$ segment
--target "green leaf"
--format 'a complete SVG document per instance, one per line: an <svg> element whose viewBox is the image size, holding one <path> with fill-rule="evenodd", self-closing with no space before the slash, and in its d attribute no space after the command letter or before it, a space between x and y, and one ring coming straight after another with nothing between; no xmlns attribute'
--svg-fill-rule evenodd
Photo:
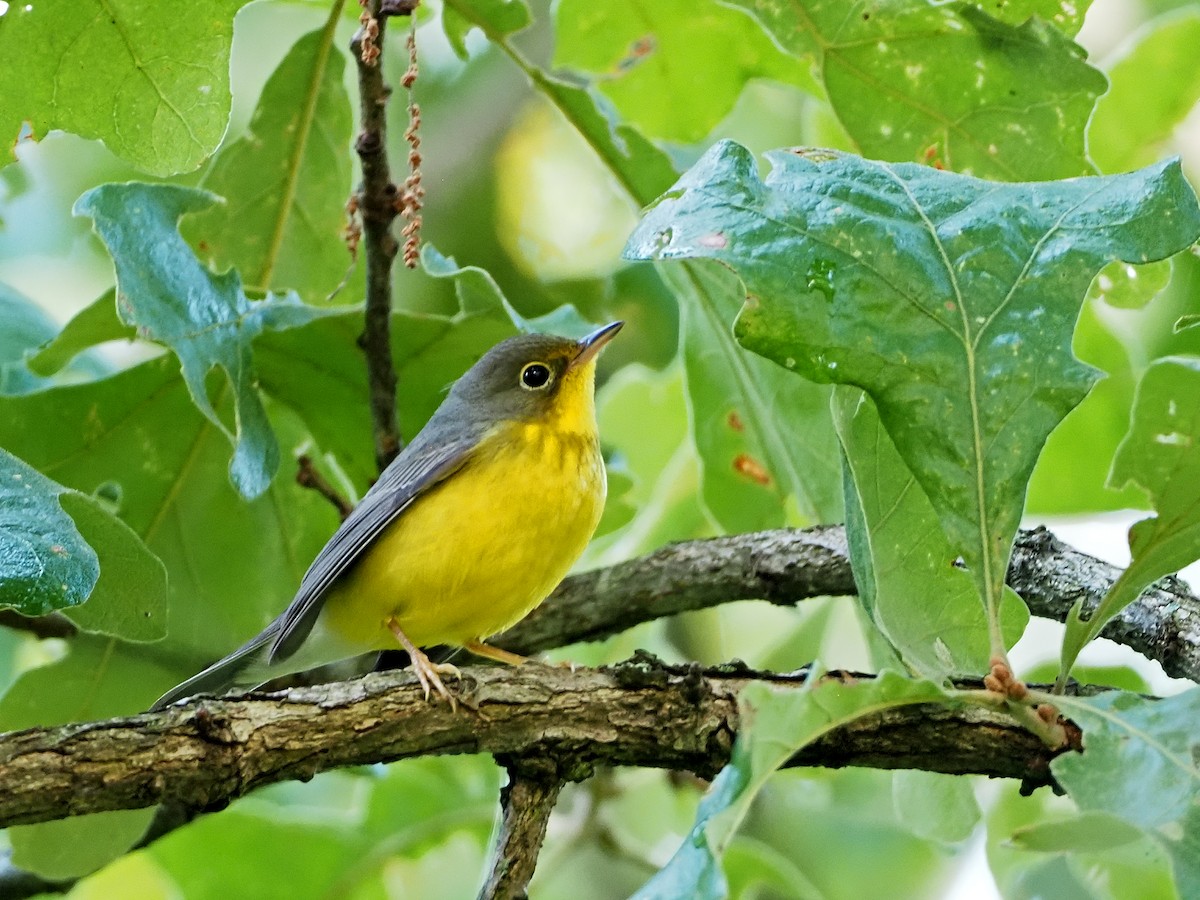
<svg viewBox="0 0 1200 900"><path fill-rule="evenodd" d="M835 521L840 515L840 473L828 408L828 388L798 382L787 373L744 350L736 341L729 325L746 295L736 276L721 267L692 263L681 267L659 267L661 276L680 302L681 342L690 425L703 470L702 497L706 508L723 530L733 533L791 524Z"/></svg>
<svg viewBox="0 0 1200 900"><path fill-rule="evenodd" d="M959 844L971 836L981 817L981 813L972 782L965 777L915 770L901 770L893 774L893 802L897 816L917 836L948 845Z"/></svg>
<svg viewBox="0 0 1200 900"><path fill-rule="evenodd" d="M152 554L137 534L94 497L74 492L64 492L60 498L64 508L72 517L87 543L98 550L101 574L86 603L66 609L66 615L81 629L88 632L118 637L127 641L150 642L165 638L167 623L167 572L162 562Z"/></svg>
<svg viewBox="0 0 1200 900"><path fill-rule="evenodd" d="M328 503L290 478L279 479L259 500L248 503L232 489L225 476L229 447L220 431L194 407L174 359L159 358L97 381L0 400L0 445L9 447L64 484L89 494L105 486L116 486L122 518L170 572L167 641L153 649L169 661L138 710L164 689L259 630L289 602L306 566L336 526L336 514ZM281 440L290 451L309 439L286 409L272 409ZM227 417L232 411L228 387L217 391L216 408ZM54 430L43 427L48 420L56 423Z"/></svg>
<svg viewBox="0 0 1200 900"><path fill-rule="evenodd" d="M795 55L813 57L834 110L865 156L887 160L931 162L956 171L1005 180L1055 179L1091 172L1085 153L1084 130L1095 99L1107 88L1104 76L1086 64L1083 51L1053 27L1038 19L1025 20L1025 13L1036 10L1064 16L1062 3L1019 4L1003 21L968 3L889 2L849 12L838 0L730 0L756 18L781 47ZM1087 4L1076 4L1068 26L1073 26Z"/></svg>
<svg viewBox="0 0 1200 900"><path fill-rule="evenodd" d="M1118 312L1103 303L1090 299L1084 303L1073 337L1073 352L1082 361L1106 373L1083 400L1050 435L1040 455L1030 481L1025 515L1071 515L1085 512L1123 509L1145 505L1142 493L1133 487L1118 492L1105 487L1113 456L1127 430L1137 377L1131 357L1137 352L1126 343L1138 329L1129 327L1128 314ZM1080 447L1087 447L1089 452L1079 453Z"/></svg>
<svg viewBox="0 0 1200 900"><path fill-rule="evenodd" d="M12 864L22 870L35 873L49 880L67 880L87 875L128 852L141 839L155 814L154 808L102 812L12 828L8 832L12 847Z"/></svg>
<svg viewBox="0 0 1200 900"><path fill-rule="evenodd" d="M734 837L723 856L723 866L729 885L728 897L751 898L763 896L797 897L806 900L823 900L827 896L800 868L792 858L762 841L740 834Z"/></svg>
<svg viewBox="0 0 1200 900"><path fill-rule="evenodd" d="M136 336L136 329L120 321L116 306L116 290L112 289L106 292L74 316L57 334L43 343L36 353L27 358L29 369L39 376L48 377L60 371L82 352L101 343L118 340L133 340Z"/></svg>
<svg viewBox="0 0 1200 900"><path fill-rule="evenodd" d="M230 108L229 64L234 14L247 0L214 0L195 14L180 15L177 9L153 0L44 0L35 4L13 3L0 19L0 57L6 61L0 73L0 134L4 143L14 142L25 121L40 136L55 128L103 141L114 153L151 175L165 176L193 170L217 147L226 129Z"/></svg>
<svg viewBox="0 0 1200 900"><path fill-rule="evenodd" d="M1162 146L1200 99L1200 69L1195 64L1195 49L1200 39L1200 11L1184 7L1157 19L1137 35L1135 42L1108 71L1110 90L1098 100L1089 127L1089 152L1094 162L1104 172L1126 171L1152 162L1161 155Z"/></svg>
<svg viewBox="0 0 1200 900"><path fill-rule="evenodd" d="M0 394L20 394L47 387L53 383L44 376L52 375L54 371L43 371L33 364L31 353L55 335L57 327L49 315L31 300L7 286L0 283L0 352ZM63 375L63 381L96 376L106 368L101 361L90 355L81 358Z"/></svg>
<svg viewBox="0 0 1200 900"><path fill-rule="evenodd" d="M447 0L442 5L442 27L453 50L460 59L466 60L469 55L465 45L466 37L473 28L479 27L488 39L494 43L527 27L533 20L525 0Z"/></svg>
<svg viewBox="0 0 1200 900"><path fill-rule="evenodd" d="M1134 309L1143 307L1170 283L1172 272L1172 263L1169 259L1138 266L1116 261L1108 265L1098 273L1088 293L1088 299L1102 301L1112 307L1120 309Z"/></svg>
<svg viewBox="0 0 1200 900"><path fill-rule="evenodd" d="M344 58L332 46L338 19L335 13L323 29L309 33L296 42L265 85L247 134L220 150L200 183L204 188L224 197L227 202L188 219L184 232L219 271L233 266L258 291L293 289L310 302L323 300L334 290L352 263L341 235L346 221L344 207L351 188L351 121L349 101L343 82Z"/></svg>
<svg viewBox="0 0 1200 900"><path fill-rule="evenodd" d="M990 651L986 620L969 573L955 565L957 556L938 523L934 507L894 447L871 400L859 390L842 385L834 390L834 419L850 477L846 479L846 526L859 598L882 633L900 653L906 664L928 679L941 680L953 674L974 673L986 670ZM1028 612L1022 600L1007 588L1001 610L1006 647L1012 647L1028 623Z"/></svg>
<svg viewBox="0 0 1200 900"><path fill-rule="evenodd" d="M1174 329L1177 332L1200 325L1200 314L1191 314L1180 317L1176 322Z"/></svg>
<svg viewBox="0 0 1200 900"><path fill-rule="evenodd" d="M26 353L50 338L56 330L53 322L47 314L31 301L6 285L0 283L0 323L4 324L0 332L0 394L22 393L38 387L39 381L29 369L25 360Z"/></svg>
<svg viewBox="0 0 1200 900"><path fill-rule="evenodd" d="M65 489L9 453L0 449L0 607L10 607L27 616L36 616L83 603L96 585L100 571L98 556L84 539L60 501Z"/></svg>
<svg viewBox="0 0 1200 900"><path fill-rule="evenodd" d="M528 8L519 0L448 0L443 5L443 22L448 38L465 59L461 39L471 27L479 27L490 41L503 49L532 82L587 141L621 186L638 206L646 205L676 178L676 172L666 155L629 124L619 122L608 105L594 92L552 76L526 59L508 40L509 35L528 24Z"/></svg>
<svg viewBox="0 0 1200 900"><path fill-rule="evenodd" d="M525 333L548 333L579 339L593 331L598 325L585 319L573 304L563 305L545 315L530 319L521 315L506 298L490 273L478 266L459 266L453 258L443 256L432 244L426 243L421 250L421 263L425 272L435 278L452 280L462 315L494 314L502 311L519 330Z"/></svg>
<svg viewBox="0 0 1200 900"><path fill-rule="evenodd" d="M780 52L767 35L744 14L715 3L697 4L688 0L662 0L648 5L632 0L618 0L600 5L584 0L562 0L555 8L556 37L553 66L587 74L630 124L644 134L665 140L689 143L701 141L730 110L747 82L755 77L811 85L806 66Z"/></svg>
<svg viewBox="0 0 1200 900"><path fill-rule="evenodd" d="M772 773L801 748L835 728L870 714L906 705L945 702L948 696L935 684L884 671L871 680L848 684L836 679L825 680L815 666L802 690L782 689L763 683L750 684L739 697L741 724L730 763L722 770L701 802L694 827L667 865L633 896L638 900L685 897L714 898L727 896L726 880L720 868L720 858L751 804Z"/></svg>
<svg viewBox="0 0 1200 900"><path fill-rule="evenodd" d="M301 891L309 896L337 896L336 880L352 858L362 864L369 862L368 848L361 846L352 829L325 822L286 821L280 818L255 815L234 808L218 816L204 816L154 843L148 853L186 889L186 897L216 900L228 896L232 884L241 897L281 898ZM289 860L286 874L277 869L283 859Z"/></svg>
<svg viewBox="0 0 1200 900"><path fill-rule="evenodd" d="M1080 814L1070 819L1044 822L1018 829L1011 836L1011 843L1019 848L1041 852L1057 853L1068 852L1103 852L1111 850L1144 837L1143 831L1120 818L1107 812L1092 810Z"/></svg>
<svg viewBox="0 0 1200 900"><path fill-rule="evenodd" d="M1070 353L1070 335L1086 290L1098 268L1114 257L1138 263L1167 257L1200 236L1200 207L1174 161L1128 175L1041 184L1000 185L913 165L886 165L831 151L772 152L773 171L764 184L748 151L725 141L711 149L643 219L625 251L630 258L714 258L736 269L750 294L734 329L743 345L815 381L853 384L869 392L897 449L932 503L955 551L965 559L987 608L993 648L1002 642L996 617L1004 576L1030 473L1047 435L1083 397L1096 377Z"/></svg>
<svg viewBox="0 0 1200 900"><path fill-rule="evenodd" d="M1062 711L1083 728L1084 752L1062 754L1051 763L1053 773L1082 811L1107 812L1148 833L1164 846L1172 858L1177 886L1182 897L1200 896L1200 767L1200 689L1195 688L1164 700L1148 700L1137 695L1116 692L1091 698L1061 697L1058 701Z"/></svg>
<svg viewBox="0 0 1200 900"><path fill-rule="evenodd" d="M279 452L256 387L251 343L261 332L296 328L322 316L341 314L341 310L304 306L294 294L251 303L243 291L237 272L215 275L200 264L177 230L182 215L210 208L217 199L208 193L171 185L106 184L85 193L76 203L75 213L90 216L113 257L118 278L118 311L123 322L138 326L139 334L167 344L177 355L195 405L235 445L229 471L232 482L247 499L262 495L279 464ZM236 423L232 430L219 418L206 390L206 375L217 366L227 375L233 391Z"/></svg>
<svg viewBox="0 0 1200 900"><path fill-rule="evenodd" d="M1200 410L1195 402L1200 393L1200 358L1170 357L1152 363L1138 386L1130 429L1115 457L1109 483L1118 488L1134 482L1147 491L1158 515L1136 522L1129 531L1131 562L1086 621L1082 617L1082 607L1078 602L1069 613L1063 642L1061 678L1066 677L1083 647L1101 631L1106 623L1140 595L1149 584L1200 559Z"/></svg>
<svg viewBox="0 0 1200 900"><path fill-rule="evenodd" d="M155 659L145 646L131 644L109 637L79 633L70 640L66 656L54 662L26 671L0 700L0 732L36 727L50 727L71 722L84 722L138 713L146 708L160 693L159 687L172 676L167 669Z"/></svg>

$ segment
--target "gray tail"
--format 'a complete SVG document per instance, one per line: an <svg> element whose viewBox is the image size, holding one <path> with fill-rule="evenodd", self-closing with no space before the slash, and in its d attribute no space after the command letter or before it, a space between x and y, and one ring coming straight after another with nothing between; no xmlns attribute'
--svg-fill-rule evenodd
<svg viewBox="0 0 1200 900"><path fill-rule="evenodd" d="M150 711L160 710L184 698L199 694L221 694L236 686L251 686L260 682L262 678L246 677L247 669L259 668L254 664L262 662L260 657L274 637L274 632L269 628L232 653L168 691L150 707Z"/></svg>

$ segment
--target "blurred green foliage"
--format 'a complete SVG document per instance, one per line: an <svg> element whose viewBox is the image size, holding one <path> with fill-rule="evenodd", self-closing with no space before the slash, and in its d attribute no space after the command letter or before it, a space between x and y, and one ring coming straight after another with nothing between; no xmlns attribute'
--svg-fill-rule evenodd
<svg viewBox="0 0 1200 900"><path fill-rule="evenodd" d="M911 170L850 159L846 206L823 241L850 239L908 276L918 301L935 294L926 255L894 234L923 224L879 213L891 174L909 191L987 200L961 234L961 258L987 273L1021 266L1048 229L1025 231L1085 184L972 186L938 168L1009 183L1122 172L1184 151L1183 174L1200 172L1186 122L1200 94L1192 58L1200 6L1176 0L1132 4L1014 0L984 5L895 0L847 6L830 0L628 3L431 0L419 27L424 266L393 275L401 432L414 435L456 377L491 344L521 328L624 318L629 324L602 359L598 407L611 484L609 516L582 565L611 564L677 539L842 519L845 501L866 615L849 599L814 601L792 611L748 602L659 622L553 656L599 665L645 647L667 658L791 668L817 657L832 667L908 666L931 679L982 668L989 635L973 579L985 558L999 566L1020 512L1082 513L1153 504L1170 551L1164 572L1200 556L1193 525L1197 485L1174 482L1159 456L1200 437L1197 422L1145 418L1187 384L1163 357L1200 354L1200 329L1173 330L1179 317L1200 313L1200 258L1188 251L1156 264L1097 269L1117 257L1140 263L1194 241L1183 182L1105 180L1102 226L1073 234L1062 255L1086 245L1094 258L1065 271L1056 256L1032 274L1049 279L1022 309L1054 309L1057 331L1021 330L1026 356L989 355L1000 432L1029 412L1019 397L1070 369L1045 420L1012 440L1020 472L958 484L971 465L921 471L933 446L953 457L964 385L947 372L852 380L875 395L883 417L853 390L809 382L821 363L804 355L823 325L800 301L823 308L837 275L803 261L816 232L784 224L804 203L833 204L833 193L781 199L759 233L720 215L710 192L696 215L709 252L736 238L735 272L700 260L630 263L619 254L644 209L722 137L737 140L747 196L786 163L756 155L780 144L832 147ZM333 509L292 481L300 452L353 498L375 475L359 336L364 267L344 246L345 208L355 183L356 66L347 53L359 6L314 0L210 3L186 17L154 0L113 0L94 18L59 0L0 4L0 132L13 152L0 169L0 542L29 526L5 477L30 472L51 563L72 548L64 578L16 598L13 556L0 557L0 604L31 612L64 607L81 632L63 643L0 628L0 730L128 714L260 628L289 601L304 568L337 523ZM768 699L712 795L692 779L651 771L606 771L563 792L531 890L535 899L628 897L674 858L662 896L694 895L701 880L732 897L931 897L948 888L982 844L1003 896L1188 896L1195 888L1196 814L1177 805L1198 792L1191 692L1171 707L1118 699L1072 705L1098 749L1059 771L1074 801L919 773L770 771L832 719L883 704L942 698L941 687L894 673L847 693ZM471 897L486 863L500 777L490 758L418 759L271 787L134 852L147 812L84 817L0 834L18 864L52 878L77 877L76 897ZM845 348L861 360L883 344L934 370L962 362L914 317L893 316L886 280L835 286L862 315ZM404 20L390 20L382 66L391 86L389 150L397 182L407 160ZM1075 42L1081 26L1154 15L1113 54L1093 60ZM983 304L1030 277L1024 269L1008 285L983 277L966 299ZM1138 675L1082 669L1077 677L1142 691ZM1009 644L1025 621L1012 597L1001 612ZM1075 356L1104 375L1081 402L1087 371L1066 353L1071 335ZM943 407L888 405L936 388ZM993 516L962 513L979 484ZM979 546L963 549L962 534L983 522ZM1121 484L1106 484L1119 444ZM1140 418L1127 438L1138 384ZM766 267L774 294L754 282Z"/></svg>

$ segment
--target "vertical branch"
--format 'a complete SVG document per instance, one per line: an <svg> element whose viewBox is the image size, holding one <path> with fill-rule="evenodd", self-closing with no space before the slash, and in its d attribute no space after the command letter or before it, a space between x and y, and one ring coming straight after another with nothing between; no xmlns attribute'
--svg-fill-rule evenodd
<svg viewBox="0 0 1200 900"><path fill-rule="evenodd" d="M506 766L509 782L501 791L502 820L491 872L479 895L480 900L524 900L546 832L548 821L564 782L564 778L554 761L532 757L501 759L496 760Z"/></svg>
<svg viewBox="0 0 1200 900"><path fill-rule="evenodd" d="M391 181L386 142L386 106L391 90L384 82L380 61L387 15L411 14L417 3L384 3L380 0L359 0L363 7L360 26L350 43L357 67L361 114L361 130L355 145L360 160L362 179L355 205L362 222L367 271L365 327L360 342L366 358L376 460L380 471L396 456L401 446L396 414L396 375L391 354L391 268L399 247L390 229L397 213L398 187Z"/></svg>

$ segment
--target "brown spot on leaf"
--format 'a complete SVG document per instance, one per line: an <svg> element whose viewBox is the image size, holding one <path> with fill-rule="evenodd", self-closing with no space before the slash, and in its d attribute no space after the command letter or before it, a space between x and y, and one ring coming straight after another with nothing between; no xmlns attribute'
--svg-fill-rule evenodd
<svg viewBox="0 0 1200 900"><path fill-rule="evenodd" d="M758 461L747 454L738 454L733 463L734 470L740 474L763 486L771 484L771 477L765 467Z"/></svg>
<svg viewBox="0 0 1200 900"><path fill-rule="evenodd" d="M730 411L727 418L727 421L730 428L739 433L744 431L744 424L737 411Z"/></svg>
<svg viewBox="0 0 1200 900"><path fill-rule="evenodd" d="M631 45L628 53L618 64L618 69L623 70L631 68L645 58L657 50L657 39L652 35L645 35L638 39Z"/></svg>

